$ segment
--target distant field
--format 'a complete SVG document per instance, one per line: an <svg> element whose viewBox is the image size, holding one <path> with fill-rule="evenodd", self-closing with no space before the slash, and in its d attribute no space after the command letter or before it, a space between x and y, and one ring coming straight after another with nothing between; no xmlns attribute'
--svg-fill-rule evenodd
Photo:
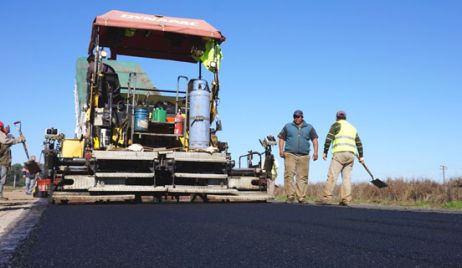
<svg viewBox="0 0 462 268"><path fill-rule="evenodd" d="M389 187L381 189L377 188L371 184L367 183L357 183L352 186L353 203L369 203L387 205L395 205L417 207L442 208L455 209L462 209L462 177L450 179L446 184L438 183L428 179L405 179L401 178L395 179L388 178L386 181ZM324 183L318 183L314 184L309 184L308 190L307 199L312 201L317 200L321 197ZM276 190L277 200L285 200L285 196L282 185ZM334 197L338 198L339 186L335 186ZM339 178L338 183L341 183L341 178Z"/></svg>

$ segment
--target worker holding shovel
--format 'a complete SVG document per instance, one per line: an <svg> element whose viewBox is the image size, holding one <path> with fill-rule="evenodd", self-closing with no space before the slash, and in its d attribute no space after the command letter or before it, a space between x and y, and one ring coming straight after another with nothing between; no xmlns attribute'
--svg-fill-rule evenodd
<svg viewBox="0 0 462 268"><path fill-rule="evenodd" d="M11 165L11 151L10 147L14 144L20 143L25 141L23 135L16 139L9 134L9 127L5 127L3 123L0 120L0 201L7 199L3 195L3 188L6 182L7 174L9 169Z"/></svg>
<svg viewBox="0 0 462 268"><path fill-rule="evenodd" d="M332 193L335 186L338 175L342 172L342 184L340 192L341 201L340 201L339 205L344 206L348 206L352 199L351 194L351 174L356 152L357 151L360 163L364 163L363 154L363 149L362 144L356 129L353 125L346 121L346 114L343 110L336 113L336 122L331 126L324 145L323 160L326 160L329 148L332 142L332 151L333 155L329 169L327 181L323 191L323 195L320 204L329 204L332 198Z"/></svg>
<svg viewBox="0 0 462 268"><path fill-rule="evenodd" d="M39 165L36 161L36 156L32 155L30 159L25 164L24 162L23 174L25 181L25 193L29 195L32 194L35 186L36 180L38 177L41 170Z"/></svg>

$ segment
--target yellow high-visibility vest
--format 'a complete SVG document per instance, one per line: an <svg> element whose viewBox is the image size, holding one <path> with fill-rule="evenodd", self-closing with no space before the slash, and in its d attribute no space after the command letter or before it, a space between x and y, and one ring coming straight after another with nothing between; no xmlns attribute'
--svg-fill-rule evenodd
<svg viewBox="0 0 462 268"><path fill-rule="evenodd" d="M199 56L192 55L193 58L198 61L202 62L206 69L212 72L216 72L219 71L220 67L220 63L223 57L223 52L222 54L221 48L219 44L212 40L209 40L205 45L205 50L202 55L198 57Z"/></svg>
<svg viewBox="0 0 462 268"><path fill-rule="evenodd" d="M339 132L335 137L333 144L332 153L341 152L351 152L356 153L356 144L355 139L357 135L357 130L349 123L345 120L339 120L338 123L340 123L341 127Z"/></svg>

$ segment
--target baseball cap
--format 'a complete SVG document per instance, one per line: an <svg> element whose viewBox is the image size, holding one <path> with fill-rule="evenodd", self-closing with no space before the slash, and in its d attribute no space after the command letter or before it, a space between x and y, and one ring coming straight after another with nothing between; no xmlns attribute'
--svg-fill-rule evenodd
<svg viewBox="0 0 462 268"><path fill-rule="evenodd" d="M341 110L336 113L336 117L346 117L346 112Z"/></svg>
<svg viewBox="0 0 462 268"><path fill-rule="evenodd" d="M293 114L294 117L299 116L303 117L303 111L299 110L295 110Z"/></svg>

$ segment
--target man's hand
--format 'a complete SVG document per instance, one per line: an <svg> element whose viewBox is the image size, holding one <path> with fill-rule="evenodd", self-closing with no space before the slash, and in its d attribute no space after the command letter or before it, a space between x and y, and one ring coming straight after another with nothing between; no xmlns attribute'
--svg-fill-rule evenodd
<svg viewBox="0 0 462 268"><path fill-rule="evenodd" d="M280 138L279 139L279 154L281 158L285 158L284 151L284 143L285 143L284 139Z"/></svg>
<svg viewBox="0 0 462 268"><path fill-rule="evenodd" d="M327 158L327 154L325 153L323 153L323 160L326 160Z"/></svg>
<svg viewBox="0 0 462 268"><path fill-rule="evenodd" d="M21 144L22 143L26 142L26 140L24 136L22 135L21 134L18 138L18 140Z"/></svg>
<svg viewBox="0 0 462 268"><path fill-rule="evenodd" d="M316 152L314 153L313 154L313 161L316 161L318 158L318 153Z"/></svg>
<svg viewBox="0 0 462 268"><path fill-rule="evenodd" d="M363 164L365 163L364 159L365 158L361 157L360 156L359 161L362 165Z"/></svg>

